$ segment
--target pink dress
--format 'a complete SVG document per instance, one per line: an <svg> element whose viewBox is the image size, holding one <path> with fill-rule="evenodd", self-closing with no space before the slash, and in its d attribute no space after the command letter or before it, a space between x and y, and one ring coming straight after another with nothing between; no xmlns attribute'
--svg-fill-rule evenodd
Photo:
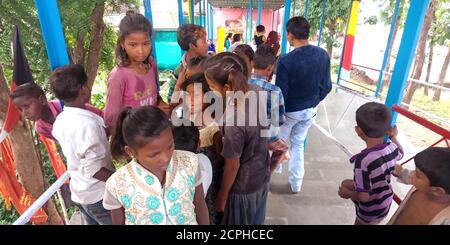
<svg viewBox="0 0 450 245"><path fill-rule="evenodd" d="M51 139L55 140L52 134L53 124L47 122L41 119L35 122L35 129L38 134ZM59 100L53 100L48 102L48 105L52 113L55 118L62 112L61 104ZM101 117L103 117L103 111L91 105L87 104L86 105L86 109L96 114Z"/></svg>
<svg viewBox="0 0 450 245"><path fill-rule="evenodd" d="M134 108L142 106L155 106L157 103L157 82L156 84L157 76L156 65L152 60L151 65L151 69L145 74L137 74L128 68L120 66L116 66L111 72L109 76L104 119L107 126L113 125L118 115L123 108L128 106Z"/></svg>

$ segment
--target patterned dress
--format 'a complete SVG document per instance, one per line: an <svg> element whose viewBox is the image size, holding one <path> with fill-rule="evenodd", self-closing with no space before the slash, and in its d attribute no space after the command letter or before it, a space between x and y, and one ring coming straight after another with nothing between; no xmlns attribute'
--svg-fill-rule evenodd
<svg viewBox="0 0 450 245"><path fill-rule="evenodd" d="M103 203L104 207L111 210L121 208L125 208L125 225L197 225L194 203L195 187L201 184L201 180L200 171L198 171L198 160L197 155L189 152L175 150L171 160L166 171L166 180L163 186L156 176L133 160L111 176L106 183L106 188Z"/></svg>

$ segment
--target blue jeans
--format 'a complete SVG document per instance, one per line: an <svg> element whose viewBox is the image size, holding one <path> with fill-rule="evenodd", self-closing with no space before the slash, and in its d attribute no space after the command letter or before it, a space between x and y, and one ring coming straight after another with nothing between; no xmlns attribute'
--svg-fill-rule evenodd
<svg viewBox="0 0 450 245"><path fill-rule="evenodd" d="M309 108L304 110L293 112L287 112L285 115L286 120L280 129L280 137L286 142L290 142L290 154L289 167L290 175L288 180L290 185L293 192L299 192L301 189L303 179L305 171L304 168L304 143L309 129L313 123L313 119L317 112L317 108Z"/></svg>
<svg viewBox="0 0 450 245"><path fill-rule="evenodd" d="M103 206L103 199L98 202L93 204L82 204L76 203L74 202L77 207L79 208L82 215L87 225L111 225L112 223L111 213L110 210L106 210Z"/></svg>

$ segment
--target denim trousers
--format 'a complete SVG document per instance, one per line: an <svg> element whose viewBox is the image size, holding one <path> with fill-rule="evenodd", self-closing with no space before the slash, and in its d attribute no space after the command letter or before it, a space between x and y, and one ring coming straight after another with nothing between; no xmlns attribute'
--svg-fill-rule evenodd
<svg viewBox="0 0 450 245"><path fill-rule="evenodd" d="M317 112L317 108L309 108L304 110L293 112L289 112L285 113L285 121L283 125L281 125L280 132L280 136L285 142L290 143L290 147L289 154L290 152L289 169L290 175L288 181L291 186L291 189L295 192L299 192L301 189L303 178L305 173L304 164L304 152L305 140L307 136L308 131L311 126L313 122Z"/></svg>
<svg viewBox="0 0 450 245"><path fill-rule="evenodd" d="M84 220L85 221L87 225L111 225L112 223L111 213L110 210L106 210L103 206L103 200L99 200L101 201L91 204L82 204L76 203L74 202L75 206L79 208Z"/></svg>

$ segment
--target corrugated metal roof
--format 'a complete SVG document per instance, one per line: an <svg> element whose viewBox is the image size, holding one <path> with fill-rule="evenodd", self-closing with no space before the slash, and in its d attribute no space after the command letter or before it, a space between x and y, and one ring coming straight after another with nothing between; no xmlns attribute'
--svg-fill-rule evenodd
<svg viewBox="0 0 450 245"><path fill-rule="evenodd" d="M242 8L249 7L250 5L250 0L209 0L209 1L213 7L218 8L222 7L223 8ZM262 8L265 9L278 9L284 6L285 2L284 0L262 0ZM257 5L258 1L257 0L253 0L253 9L257 9Z"/></svg>

